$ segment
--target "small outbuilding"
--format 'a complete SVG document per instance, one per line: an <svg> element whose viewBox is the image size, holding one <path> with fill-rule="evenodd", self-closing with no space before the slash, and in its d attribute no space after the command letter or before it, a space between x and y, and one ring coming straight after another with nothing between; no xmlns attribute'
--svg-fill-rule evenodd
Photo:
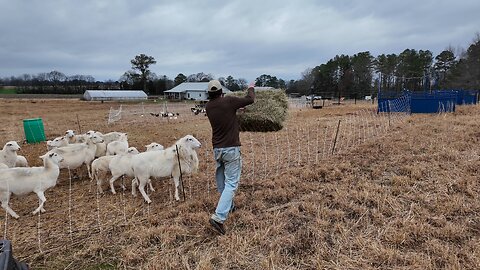
<svg viewBox="0 0 480 270"><path fill-rule="evenodd" d="M128 100L144 100L148 98L147 94L143 91L139 90L86 90L83 96L83 99L89 101L107 101Z"/></svg>

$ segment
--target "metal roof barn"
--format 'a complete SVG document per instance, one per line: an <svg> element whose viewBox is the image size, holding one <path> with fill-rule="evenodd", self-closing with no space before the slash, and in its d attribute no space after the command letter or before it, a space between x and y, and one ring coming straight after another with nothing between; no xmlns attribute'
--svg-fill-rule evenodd
<svg viewBox="0 0 480 270"><path fill-rule="evenodd" d="M185 99L192 100L207 100L208 94L207 95L208 82L184 82L169 90L164 92L165 96L169 99L176 99L181 100ZM223 85L223 93L227 93L232 92Z"/></svg>
<svg viewBox="0 0 480 270"><path fill-rule="evenodd" d="M91 101L101 101L122 100L143 100L148 98L146 92L139 90L86 90L83 96L84 100Z"/></svg>

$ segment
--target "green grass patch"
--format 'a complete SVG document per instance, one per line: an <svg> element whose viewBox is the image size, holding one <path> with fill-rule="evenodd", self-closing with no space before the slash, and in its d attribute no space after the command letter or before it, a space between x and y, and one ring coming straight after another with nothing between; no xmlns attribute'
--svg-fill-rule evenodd
<svg viewBox="0 0 480 270"><path fill-rule="evenodd" d="M16 94L16 89L14 88L6 88L0 87L0 94Z"/></svg>

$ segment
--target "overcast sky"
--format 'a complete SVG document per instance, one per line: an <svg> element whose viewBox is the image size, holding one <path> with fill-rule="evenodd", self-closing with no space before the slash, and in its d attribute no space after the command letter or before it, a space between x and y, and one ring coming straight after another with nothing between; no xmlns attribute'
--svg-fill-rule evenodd
<svg viewBox="0 0 480 270"><path fill-rule="evenodd" d="M373 56L392 53L399 54L405 49L432 50L434 57L449 46L466 49L480 31L480 0L474 0L326 0L322 1L294 0L255 0L222 1L216 0L190 1L118 0L74 0L54 1L0 0L0 77L17 76L58 70L66 75L90 75L99 80L118 80L123 73L131 69L130 60L142 53L153 56L157 62L150 70L159 75L166 75L173 80L179 72L188 75L201 72L210 73L216 78L231 75L235 78L244 78L250 81L265 73L286 80L300 78L303 71L326 62L338 54L352 55L364 51L370 51Z"/></svg>

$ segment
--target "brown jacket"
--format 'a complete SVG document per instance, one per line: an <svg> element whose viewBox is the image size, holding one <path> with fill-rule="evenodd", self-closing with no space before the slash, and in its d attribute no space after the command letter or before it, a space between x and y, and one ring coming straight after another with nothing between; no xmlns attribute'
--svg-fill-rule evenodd
<svg viewBox="0 0 480 270"><path fill-rule="evenodd" d="M214 148L221 148L239 146L241 145L239 137L239 125L236 113L237 109L244 107L254 102L254 93L253 88L250 88L246 97L222 96L209 101L206 105L206 112L212 128L212 143Z"/></svg>

